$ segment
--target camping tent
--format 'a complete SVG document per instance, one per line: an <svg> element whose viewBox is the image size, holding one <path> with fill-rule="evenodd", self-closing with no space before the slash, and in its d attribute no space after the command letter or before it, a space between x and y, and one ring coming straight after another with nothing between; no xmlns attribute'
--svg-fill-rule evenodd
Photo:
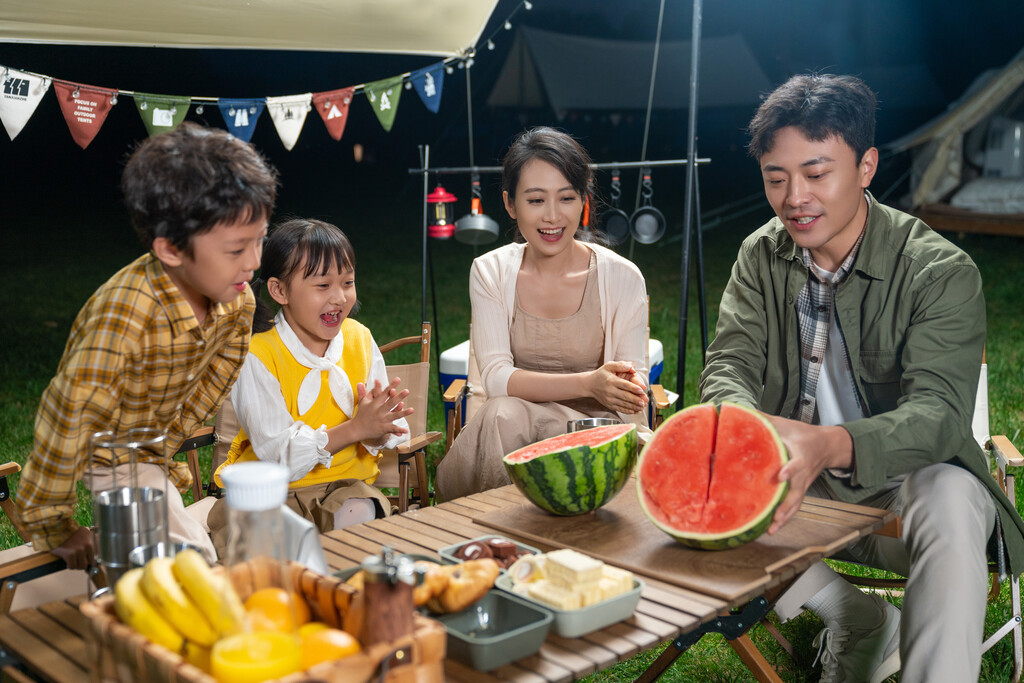
<svg viewBox="0 0 1024 683"><path fill-rule="evenodd" d="M498 0L374 0L220 0L174 0L88 0L6 0L0 4L0 42L29 42L62 44L281 49L435 55L453 57L476 44Z"/></svg>
<svg viewBox="0 0 1024 683"><path fill-rule="evenodd" d="M976 176L1013 176L1014 172L1000 173L995 167L997 149L986 144L995 143L997 127L1006 127L1010 123L1024 119L1024 50L1021 50L1005 67L984 72L945 113L906 135L886 145L886 149L895 153L907 151L912 152L911 193L909 203L913 209L943 202ZM1024 154L1024 143L1016 132L1018 147L1011 136L1001 136L1002 150L1011 156ZM1017 185L1024 193L1024 178L1017 182L998 182L1010 192Z"/></svg>
<svg viewBox="0 0 1024 683"><path fill-rule="evenodd" d="M592 110L618 111L643 109L647 106L649 80L637 75L650 73L655 43L592 38L523 27L518 33L487 100L491 107L540 108L549 106L560 115L567 111ZM699 86L700 106L750 106L770 87L770 82L741 35L701 39L701 72ZM661 43L653 107L684 109L689 107L690 41L672 41Z"/></svg>

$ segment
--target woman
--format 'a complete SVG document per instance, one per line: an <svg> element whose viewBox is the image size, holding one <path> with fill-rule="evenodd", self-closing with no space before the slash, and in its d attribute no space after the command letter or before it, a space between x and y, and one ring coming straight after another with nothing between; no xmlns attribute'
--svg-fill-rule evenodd
<svg viewBox="0 0 1024 683"><path fill-rule="evenodd" d="M646 357L647 305L644 278L635 265L606 248L587 241L592 236L580 227L593 181L589 155L571 136L549 128L535 128L519 136L504 158L502 183L505 207L515 226L517 241L476 258L471 269L472 343L487 400L464 428L437 469L437 495L448 500L510 483L501 460L504 455L527 444L566 432L566 421L586 417L612 417L645 425L647 378Z"/></svg>

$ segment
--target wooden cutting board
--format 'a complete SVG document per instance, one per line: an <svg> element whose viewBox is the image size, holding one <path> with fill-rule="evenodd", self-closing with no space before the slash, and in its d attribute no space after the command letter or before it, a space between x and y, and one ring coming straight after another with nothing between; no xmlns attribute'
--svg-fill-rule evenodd
<svg viewBox="0 0 1024 683"><path fill-rule="evenodd" d="M693 550L678 543L654 525L644 514L632 489L628 486L606 506L594 512L568 518L552 515L528 502L480 514L473 521L506 534L545 546L573 549L638 574L670 583L737 604L755 597L806 569L816 560L828 556L883 525L893 515L887 511L807 498L795 517L774 536L763 535L758 539L735 549L716 551Z"/></svg>

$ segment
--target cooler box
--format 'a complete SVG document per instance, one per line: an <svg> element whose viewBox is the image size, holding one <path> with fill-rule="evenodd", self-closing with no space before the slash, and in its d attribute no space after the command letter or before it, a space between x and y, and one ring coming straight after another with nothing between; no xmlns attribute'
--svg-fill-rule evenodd
<svg viewBox="0 0 1024 683"><path fill-rule="evenodd" d="M466 380L468 375L469 339L442 352L440 356L439 380L443 391L456 379ZM663 345L658 339L649 339L648 343L649 373L649 384L657 384L663 371ZM445 412L454 408L453 402L445 402ZM463 405L463 415L465 418L465 399Z"/></svg>

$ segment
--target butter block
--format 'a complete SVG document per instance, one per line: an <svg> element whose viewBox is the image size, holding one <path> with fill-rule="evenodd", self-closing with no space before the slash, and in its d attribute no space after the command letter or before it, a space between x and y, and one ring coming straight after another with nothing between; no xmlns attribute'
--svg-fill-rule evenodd
<svg viewBox="0 0 1024 683"><path fill-rule="evenodd" d="M628 592L634 588L634 578L632 573L627 570L608 565L604 565L600 582L601 589L605 599Z"/></svg>
<svg viewBox="0 0 1024 683"><path fill-rule="evenodd" d="M604 562L570 549L560 549L546 554L544 565L545 576L551 581L565 588L589 584L595 584L600 581Z"/></svg>
<svg viewBox="0 0 1024 683"><path fill-rule="evenodd" d="M555 584L549 580L543 579L526 585L529 597L561 610L574 610L582 607L581 596L577 593Z"/></svg>

